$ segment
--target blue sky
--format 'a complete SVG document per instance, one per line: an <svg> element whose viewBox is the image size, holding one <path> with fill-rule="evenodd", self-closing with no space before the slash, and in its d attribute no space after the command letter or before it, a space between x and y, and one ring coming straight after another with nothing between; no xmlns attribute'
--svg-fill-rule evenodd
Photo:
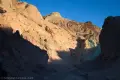
<svg viewBox="0 0 120 80"><path fill-rule="evenodd" d="M52 12L60 12L61 15L66 18L80 22L84 22L89 21L94 22L92 23L100 27L102 26L104 19L105 18L108 16L120 16L120 0L23 0L21 1L25 1L34 5L38 8L42 15L46 15Z"/></svg>

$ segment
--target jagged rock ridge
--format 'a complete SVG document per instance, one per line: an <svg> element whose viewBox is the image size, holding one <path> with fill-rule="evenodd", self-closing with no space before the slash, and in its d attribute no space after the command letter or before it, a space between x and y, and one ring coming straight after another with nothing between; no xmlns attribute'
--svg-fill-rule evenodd
<svg viewBox="0 0 120 80"><path fill-rule="evenodd" d="M61 16L60 13L56 12L51 13L50 15L44 16L44 19L56 25L65 29L74 36L80 37L78 36L83 36L87 39L91 39L97 41L95 42L99 43L98 39L99 35L101 29L96 26L91 23L93 22L87 21L89 22L82 23L70 20L66 19L62 17ZM55 15L59 15L61 17L59 17Z"/></svg>

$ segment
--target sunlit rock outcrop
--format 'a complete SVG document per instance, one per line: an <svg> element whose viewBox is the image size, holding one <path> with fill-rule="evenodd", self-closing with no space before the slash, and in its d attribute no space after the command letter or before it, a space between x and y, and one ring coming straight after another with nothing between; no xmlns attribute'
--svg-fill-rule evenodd
<svg viewBox="0 0 120 80"><path fill-rule="evenodd" d="M48 61L49 64L54 64L57 60L57 64L63 65L68 64L64 67L67 68L69 67L69 69L73 68L71 61L73 60L73 64L74 62L74 60L72 59L70 58L74 58L71 54L70 48L73 49L75 49L75 52L78 52L74 55L79 55L77 59L80 59L84 61L85 58L88 54L89 53L95 52L95 50L91 50L91 48L97 47L97 46L99 42L98 37L101 29L94 25L90 21L83 23L78 22L70 20L63 18L61 14L57 12L54 12L49 15L43 17L36 7L33 5L29 4L26 2L19 2L19 0L0 0L0 27L3 28L8 28L8 26L13 29L13 33L14 33L19 30L19 34L23 37L22 38L28 41L34 45L39 47L41 49L46 50L49 58ZM82 44L82 47L77 49L76 49L78 45L76 39L80 38L78 37L84 38L84 41L80 41L80 47ZM60 51L58 52L64 51L66 52L62 57L58 56L61 54L57 52ZM86 56L83 58L80 54L82 54L81 53ZM15 41L16 44L20 45L21 44L16 42L18 41ZM13 41L12 41L11 44L15 42ZM22 48L21 47L19 48L25 50ZM10 33L11 32L7 33L10 34ZM32 50L31 53L32 55ZM21 54L23 54L22 52Z"/></svg>

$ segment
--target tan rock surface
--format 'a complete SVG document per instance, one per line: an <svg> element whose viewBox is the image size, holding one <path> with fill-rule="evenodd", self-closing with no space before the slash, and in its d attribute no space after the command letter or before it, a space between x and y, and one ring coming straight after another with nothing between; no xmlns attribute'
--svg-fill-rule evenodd
<svg viewBox="0 0 120 80"><path fill-rule="evenodd" d="M70 20L64 18L59 14L61 13L55 12L52 13L46 16L44 16L44 19L58 26L63 28L69 32L71 34L78 37L82 35L83 36L87 39L91 39L97 41L95 42L99 42L98 39L99 34L101 29L96 26L92 24L93 23L89 21L85 23L82 23ZM59 16L56 16L57 15Z"/></svg>
<svg viewBox="0 0 120 80"><path fill-rule="evenodd" d="M1 27L9 27L13 28L13 32L16 32L14 31L19 30L20 34L26 39L35 45L39 46L42 49L48 50L47 51L50 58L49 62L50 61L57 60L61 60L61 58L57 55L60 54L55 51L68 51L67 55L69 55L65 58L71 57L70 56L69 48L70 48L74 49L76 46L76 41L77 37L81 37L79 36L85 37L85 39L92 39L96 43L98 42L96 38L94 37L98 36L100 29L95 27L92 25L88 23L80 23L66 19L62 18L62 17L59 12L54 12L48 16L44 17L44 19L36 7L32 5L25 2L16 2L12 0L9 4L5 2L8 0L2 0L3 2L4 3L0 4L7 12L5 13L0 13L0 21ZM6 6L6 4L14 6L8 9ZM86 44L85 44L87 48L89 47L90 49L89 44L88 46L86 41ZM86 26L89 25L88 27ZM65 54L66 56L66 53Z"/></svg>
<svg viewBox="0 0 120 80"><path fill-rule="evenodd" d="M65 30L64 29L57 26L47 21L44 21L41 15L38 11L36 7L28 4L27 3L23 3L21 4L16 4L17 8L19 7L19 9L17 11L13 11L5 13L0 15L0 23L2 26L0 27L9 27L13 28L13 31L19 30L21 35L26 39L35 45L36 45L43 49L47 50L49 55L53 54L51 55L53 56L49 56L54 58L56 54L56 57L58 57L56 51L57 50L68 50L69 47L73 48L76 46L73 44L72 43L76 41L73 41L71 35ZM24 5L28 5L27 7L23 7ZM19 13L20 8L22 10ZM7 8L6 10L8 10Z"/></svg>

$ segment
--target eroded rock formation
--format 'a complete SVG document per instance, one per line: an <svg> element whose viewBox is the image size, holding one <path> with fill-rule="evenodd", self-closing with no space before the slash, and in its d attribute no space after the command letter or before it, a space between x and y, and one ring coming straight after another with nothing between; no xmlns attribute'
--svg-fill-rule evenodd
<svg viewBox="0 0 120 80"><path fill-rule="evenodd" d="M82 23L70 20L64 18L59 14L61 13L55 12L52 13L46 16L44 16L44 19L58 26L63 28L68 31L71 35L76 36L76 37L83 36L87 39L95 40L95 42L99 43L99 39L98 41L99 34L101 29L96 26L91 23L93 22L87 21L89 22Z"/></svg>

